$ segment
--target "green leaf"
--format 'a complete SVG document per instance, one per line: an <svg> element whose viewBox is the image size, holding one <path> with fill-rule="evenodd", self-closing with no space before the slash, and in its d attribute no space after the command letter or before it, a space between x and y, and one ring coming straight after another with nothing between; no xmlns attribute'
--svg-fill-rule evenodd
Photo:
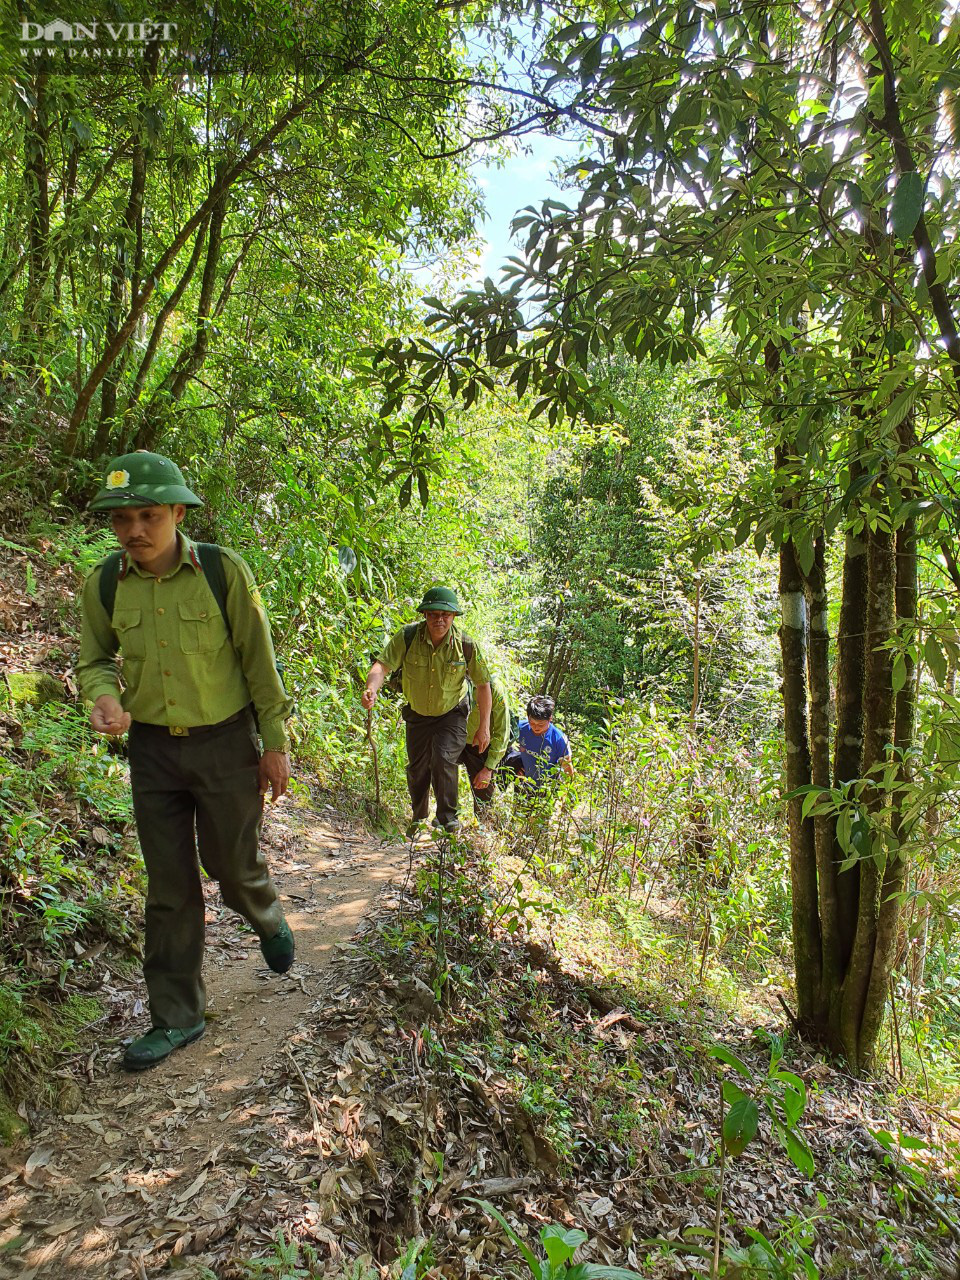
<svg viewBox="0 0 960 1280"><path fill-rule="evenodd" d="M755 1135L758 1127L759 1113L756 1103L745 1096L732 1105L724 1118L722 1130L723 1141L730 1154L735 1157L740 1155Z"/></svg>
<svg viewBox="0 0 960 1280"><path fill-rule="evenodd" d="M796 555L801 571L808 576L813 568L815 556L813 541L809 531L804 531L795 542Z"/></svg>
<svg viewBox="0 0 960 1280"><path fill-rule="evenodd" d="M806 1087L802 1078L795 1073L785 1069L779 1069L772 1073L772 1079L786 1083L790 1085L804 1096L804 1104L806 1099Z"/></svg>
<svg viewBox="0 0 960 1280"><path fill-rule="evenodd" d="M884 416L884 425L889 429L894 429L900 425L912 410L921 387L919 382L914 382L894 398Z"/></svg>
<svg viewBox="0 0 960 1280"><path fill-rule="evenodd" d="M642 1280L641 1274L632 1270L615 1266L609 1266L601 1264L585 1263L568 1271L565 1280L605 1280Z"/></svg>
<svg viewBox="0 0 960 1280"><path fill-rule="evenodd" d="M909 172L902 175L898 182L889 206L889 218L893 234L900 239L906 239L911 236L919 220L923 208L924 186L920 173Z"/></svg>
<svg viewBox="0 0 960 1280"><path fill-rule="evenodd" d="M815 1171L815 1162L809 1146L799 1135L792 1130L787 1130L785 1136L787 1151L791 1159L800 1172L811 1178Z"/></svg>
<svg viewBox="0 0 960 1280"><path fill-rule="evenodd" d="M540 1238L551 1267L555 1271L571 1259L579 1246L587 1240L587 1234L580 1229L567 1229L559 1224L551 1224L541 1230Z"/></svg>
<svg viewBox="0 0 960 1280"><path fill-rule="evenodd" d="M788 1127L795 1128L804 1111L806 1103L805 1087L802 1091L789 1086L784 1092L783 1099L783 1109Z"/></svg>
<svg viewBox="0 0 960 1280"><path fill-rule="evenodd" d="M947 671L947 660L935 635L930 634L924 644L924 657L937 683L942 685L946 679Z"/></svg>
<svg viewBox="0 0 960 1280"><path fill-rule="evenodd" d="M898 693L904 686L906 679L906 664L903 654L897 654L893 664L892 677L892 690L894 694Z"/></svg>
<svg viewBox="0 0 960 1280"><path fill-rule="evenodd" d="M532 1251L520 1238L500 1212L490 1202L472 1197L467 1198L474 1203L479 1205L485 1213L494 1218L503 1228L508 1236L520 1251L528 1265L532 1276L537 1277L542 1273L540 1263Z"/></svg>
<svg viewBox="0 0 960 1280"><path fill-rule="evenodd" d="M749 517L740 522L737 526L735 533L734 542L734 546L740 546L746 541L750 534L752 522Z"/></svg>
<svg viewBox="0 0 960 1280"><path fill-rule="evenodd" d="M582 49L579 68L581 83L584 84L595 75L600 66L602 55L602 36L598 36L587 43Z"/></svg>
<svg viewBox="0 0 960 1280"><path fill-rule="evenodd" d="M822 795L829 794L828 789L815 788L804 797L801 808L801 820L806 820L820 799Z"/></svg>
<svg viewBox="0 0 960 1280"><path fill-rule="evenodd" d="M715 1058L736 1070L748 1080L752 1081L755 1077L754 1071L738 1057L721 1044L715 1044L707 1047L707 1052Z"/></svg>

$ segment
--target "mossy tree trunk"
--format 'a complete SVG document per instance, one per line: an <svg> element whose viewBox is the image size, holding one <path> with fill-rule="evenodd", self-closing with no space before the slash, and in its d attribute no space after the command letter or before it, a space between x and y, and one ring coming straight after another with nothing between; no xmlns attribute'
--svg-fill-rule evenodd
<svg viewBox="0 0 960 1280"><path fill-rule="evenodd" d="M798 1022L802 1032L823 1048L842 1053L854 1071L868 1070L874 1063L897 948L901 897L909 864L902 844L901 784L910 780L909 761L915 733L915 671L908 649L898 689L894 683L894 669L898 638L911 636L917 614L917 555L914 522L906 517L893 532L900 495L888 494L878 481L870 500L874 526L846 534L838 630L834 655L827 627L828 607L825 537L821 531L814 539L812 560L804 570L792 537L780 549L781 642L785 741L785 774L789 826ZM900 433L903 452L909 449L909 433ZM836 683L829 682L832 656L836 664Z"/></svg>

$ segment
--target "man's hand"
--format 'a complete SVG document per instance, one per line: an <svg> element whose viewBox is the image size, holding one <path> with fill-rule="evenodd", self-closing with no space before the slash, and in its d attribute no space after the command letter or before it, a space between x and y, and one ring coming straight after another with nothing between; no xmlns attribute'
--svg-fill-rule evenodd
<svg viewBox="0 0 960 1280"><path fill-rule="evenodd" d="M481 790L486 788L489 784L493 777L493 773L491 769L484 767L475 775L472 785L475 790Z"/></svg>
<svg viewBox="0 0 960 1280"><path fill-rule="evenodd" d="M366 680L366 686L361 696L361 704L367 710L371 710L381 688L389 673L387 668L380 663L375 661L369 670Z"/></svg>
<svg viewBox="0 0 960 1280"><path fill-rule="evenodd" d="M129 729L131 722L131 715L124 711L120 702L111 695L101 695L95 701L90 717L90 722L94 731L114 736L122 735Z"/></svg>
<svg viewBox="0 0 960 1280"><path fill-rule="evenodd" d="M291 774L289 754L278 750L265 750L262 755L259 763L258 778L259 792L263 797L269 789L271 793L270 800L274 803L285 794Z"/></svg>
<svg viewBox="0 0 960 1280"><path fill-rule="evenodd" d="M481 720L473 739L473 744L480 753L486 750L490 743L491 737L490 723L489 718Z"/></svg>

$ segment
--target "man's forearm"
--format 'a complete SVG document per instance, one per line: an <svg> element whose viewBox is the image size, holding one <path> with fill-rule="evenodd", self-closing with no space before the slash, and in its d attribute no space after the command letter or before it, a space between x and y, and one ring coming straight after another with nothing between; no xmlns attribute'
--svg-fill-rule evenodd
<svg viewBox="0 0 960 1280"><path fill-rule="evenodd" d="M376 694L382 686L388 673L386 668L380 663L375 661L370 668L367 675L365 685L365 690Z"/></svg>

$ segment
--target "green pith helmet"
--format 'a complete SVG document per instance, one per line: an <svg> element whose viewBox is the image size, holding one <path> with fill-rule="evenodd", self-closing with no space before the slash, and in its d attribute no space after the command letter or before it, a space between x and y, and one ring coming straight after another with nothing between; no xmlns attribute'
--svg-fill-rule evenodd
<svg viewBox="0 0 960 1280"><path fill-rule="evenodd" d="M446 587L433 587L426 592L418 608L419 612L435 611L442 612L451 612L458 615L462 615L463 611L460 606L456 593L453 589Z"/></svg>
<svg viewBox="0 0 960 1280"><path fill-rule="evenodd" d="M103 511L128 506L143 506L167 504L182 504L188 507L199 507L204 504L186 485L179 467L168 458L152 452L138 451L116 457L108 464L103 485L90 504L90 510Z"/></svg>

